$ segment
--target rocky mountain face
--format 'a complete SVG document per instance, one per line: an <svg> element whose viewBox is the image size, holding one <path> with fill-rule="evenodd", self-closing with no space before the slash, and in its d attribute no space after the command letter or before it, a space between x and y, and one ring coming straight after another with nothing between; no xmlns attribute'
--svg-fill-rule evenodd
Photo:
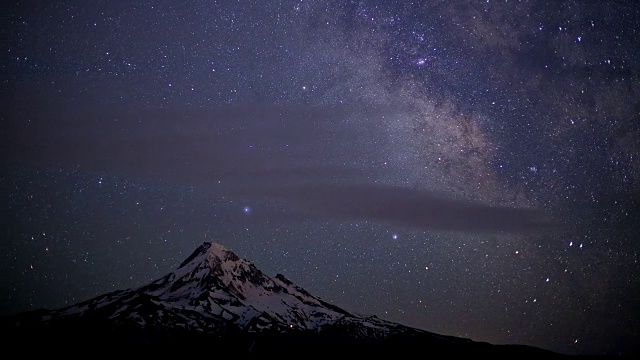
<svg viewBox="0 0 640 360"><path fill-rule="evenodd" d="M533 347L514 345L496 345L471 341L467 339L441 335L383 320L374 316L362 316L323 301L279 274L272 278L264 274L251 263L216 243L203 243L174 271L159 279L139 288L112 292L65 308L27 312L4 318L2 322L5 343L26 352L39 350L73 352L95 349L102 351L142 351L166 356L169 352L190 353L206 348L211 354L242 356L258 355L309 356L353 355L358 356L395 356L420 354L512 356L526 356L531 355L551 357L562 355Z"/></svg>

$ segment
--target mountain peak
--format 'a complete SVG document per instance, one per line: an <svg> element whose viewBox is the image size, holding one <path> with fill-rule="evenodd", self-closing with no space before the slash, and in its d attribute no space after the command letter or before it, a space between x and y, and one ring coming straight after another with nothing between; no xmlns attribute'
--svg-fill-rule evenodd
<svg viewBox="0 0 640 360"><path fill-rule="evenodd" d="M207 290L206 287L211 285L210 280L225 287L228 286L235 287L248 282L258 285L262 284L267 277L250 262L241 258L221 244L213 242L203 242L172 274L173 279L181 279L181 281L187 283L197 279L200 286L204 286L203 290ZM203 281L208 278L210 281Z"/></svg>
<svg viewBox="0 0 640 360"><path fill-rule="evenodd" d="M244 331L258 331L267 327L279 331L295 329L317 329L329 322L334 322L350 313L338 307L322 301L280 274L272 278L265 274L249 261L239 257L223 245L213 242L203 242L175 271L138 290L167 305L189 308L199 311L206 310L203 314L214 314L230 321Z"/></svg>
<svg viewBox="0 0 640 360"><path fill-rule="evenodd" d="M178 268L179 269L186 267L190 264L197 264L206 261L210 267L214 264L229 260L232 261L236 261L240 260L238 256L221 244L213 242L204 242L199 246L197 247L193 253L182 262Z"/></svg>

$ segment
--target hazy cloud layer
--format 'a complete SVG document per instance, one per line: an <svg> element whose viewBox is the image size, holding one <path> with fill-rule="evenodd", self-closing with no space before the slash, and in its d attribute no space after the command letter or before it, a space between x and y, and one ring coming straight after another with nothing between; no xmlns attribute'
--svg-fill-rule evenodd
<svg viewBox="0 0 640 360"><path fill-rule="evenodd" d="M41 115L39 121L14 130L16 136L7 140L6 162L13 160L42 165L63 166L144 178L151 180L202 187L217 195L267 200L282 204L296 212L295 216L309 216L343 221L368 220L417 229L486 232L526 232L554 228L559 226L538 209L499 207L450 198L438 193L387 185L375 185L371 182L383 175L380 169L361 169L341 164L340 154L358 151L357 135L353 128L339 124L346 115L342 109L316 108L275 108L227 109L183 115L167 113L150 114L130 115L132 119L113 121L74 121L82 114L76 114L61 126L52 127L47 120L58 115ZM181 115L184 121L176 123L175 119ZM333 153L331 157L321 156L328 151Z"/></svg>

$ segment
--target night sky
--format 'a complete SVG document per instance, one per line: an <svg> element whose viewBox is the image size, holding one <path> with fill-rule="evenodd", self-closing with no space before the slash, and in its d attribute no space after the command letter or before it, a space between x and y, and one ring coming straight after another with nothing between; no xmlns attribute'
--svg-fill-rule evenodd
<svg viewBox="0 0 640 360"><path fill-rule="evenodd" d="M316 296L348 310L443 334L500 344L525 344L570 354L638 354L640 350L640 24L640 5L635 1L557 1L553 0L419 1L242 0L206 1L60 1L22 1L5 6L2 68L0 268L1 314L69 305L111 291L144 285L174 270L202 241L217 241L271 276L281 273Z"/></svg>

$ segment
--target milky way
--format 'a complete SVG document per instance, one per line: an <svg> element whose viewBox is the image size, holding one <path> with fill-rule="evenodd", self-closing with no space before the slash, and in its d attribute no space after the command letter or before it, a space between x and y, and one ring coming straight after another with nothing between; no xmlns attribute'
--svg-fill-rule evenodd
<svg viewBox="0 0 640 360"><path fill-rule="evenodd" d="M496 343L526 344L570 354L638 354L640 339L640 264L636 233L640 233L640 63L640 8L632 1L587 2L567 1L191 1L187 4L147 1L135 4L98 1L17 2L8 7L3 88L2 174L2 314L67 305L110 291L143 285L173 270L202 241L217 241L269 274L281 273L313 294L342 307L443 334Z"/></svg>

